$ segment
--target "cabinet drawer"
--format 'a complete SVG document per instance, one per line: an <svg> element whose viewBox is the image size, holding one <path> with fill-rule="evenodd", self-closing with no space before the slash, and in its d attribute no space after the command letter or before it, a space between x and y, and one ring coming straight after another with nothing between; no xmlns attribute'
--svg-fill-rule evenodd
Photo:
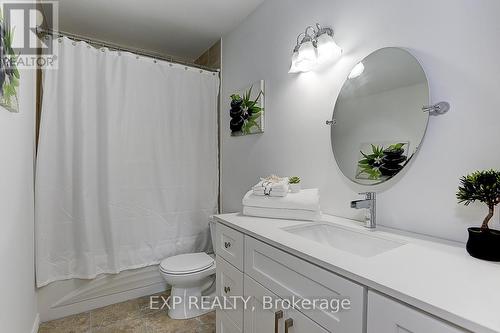
<svg viewBox="0 0 500 333"><path fill-rule="evenodd" d="M284 332L285 320L291 320L293 324L289 329L289 333L326 333L329 332L303 314L298 311L294 310L278 308L273 307L268 309L264 306L263 301L264 297L269 297L273 299L278 299L278 297L250 277L245 274L245 296L249 298L249 305L245 311L244 324L244 329L245 333L280 332ZM280 309L282 313L281 317L276 318L276 314Z"/></svg>
<svg viewBox="0 0 500 333"><path fill-rule="evenodd" d="M386 297L371 291L368 294L368 333L394 332L399 333L427 333L431 332L448 333L465 333L466 331L446 323L438 319L399 302Z"/></svg>
<svg viewBox="0 0 500 333"><path fill-rule="evenodd" d="M243 273L223 259L218 255L216 265L216 290L218 296L232 297L238 297L243 295ZM227 303L232 305L230 310L224 310L225 313L235 325L240 329L243 327L243 305L241 302L237 304L233 304L234 299L228 298Z"/></svg>
<svg viewBox="0 0 500 333"><path fill-rule="evenodd" d="M222 257L237 268L243 272L243 250L244 238L243 234L220 223L217 223L216 228L216 243L214 246L216 255Z"/></svg>
<svg viewBox="0 0 500 333"><path fill-rule="evenodd" d="M305 310L301 312L330 331L335 332L362 333L364 329L364 322L366 289L362 286L352 282L326 270L248 236L245 236L245 274L247 274L272 292L283 298L288 298L295 296L305 299L332 298L341 299L350 299L350 310L334 312L317 308L313 310Z"/></svg>
<svg viewBox="0 0 500 333"><path fill-rule="evenodd" d="M216 332L219 333L242 333L242 330L239 328L230 320L225 312L217 308L216 313Z"/></svg>

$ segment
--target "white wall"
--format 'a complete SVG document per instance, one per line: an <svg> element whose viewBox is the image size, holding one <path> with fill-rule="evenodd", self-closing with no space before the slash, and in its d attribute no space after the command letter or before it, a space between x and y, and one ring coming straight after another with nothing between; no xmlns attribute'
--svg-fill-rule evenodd
<svg viewBox="0 0 500 333"><path fill-rule="evenodd" d="M34 142L35 88L35 70L22 70L20 88L18 96L20 100L20 113L11 113L0 107L0 154L1 158L0 169L0 261L2 265L0 277L0 331L12 333L31 333L37 314L37 304L34 277L34 228L33 205L33 164Z"/></svg>
<svg viewBox="0 0 500 333"><path fill-rule="evenodd" d="M267 0L234 31L223 38L222 65L222 200L224 212L240 211L242 194L262 176L273 173L302 176L305 187L320 187L322 196L321 203L324 212L348 217L359 216L349 208L349 201L355 199L359 190L340 174L331 152L330 130L323 122L331 116L336 97L347 74L356 63L371 52L385 46L407 47L420 60L430 80L432 101L446 100L452 104L452 110L447 115L431 118L422 149L404 176L378 197L378 220L380 224L456 240L466 240L466 226L481 222L486 212L483 206L463 207L456 203L455 195L459 176L476 169L500 168L499 144L500 140L500 69L499 63L500 2L495 0L380 0L375 2L370 0ZM314 22L334 26L337 43L344 48L343 58L331 67L299 75L288 75L290 55L297 34ZM227 98L231 91L259 79L266 79L266 131L263 135L230 138Z"/></svg>

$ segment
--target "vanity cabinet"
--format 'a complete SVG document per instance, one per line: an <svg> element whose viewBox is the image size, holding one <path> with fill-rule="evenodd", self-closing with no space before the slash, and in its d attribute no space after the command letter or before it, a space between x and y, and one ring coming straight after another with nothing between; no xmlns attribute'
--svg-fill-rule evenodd
<svg viewBox="0 0 500 333"><path fill-rule="evenodd" d="M216 242L217 266L216 287L218 296L242 296L250 298L247 308L243 311L243 303L237 304L236 309L218 310L216 316L217 332L240 332L251 333L271 332L288 333L299 332L316 333L337 332L364 333L364 327L366 288L251 237L219 223L216 228ZM350 309L346 311L333 312L328 309L323 310L306 308L301 310L275 308L264 310L262 302L264 296L292 301L294 297L298 299L308 299L347 300Z"/></svg>
<svg viewBox="0 0 500 333"><path fill-rule="evenodd" d="M368 289L368 288L309 262L222 224L218 222L216 234L217 273L216 284L218 296L242 296L249 299L244 310L242 301L235 310L217 310L216 317L217 333L261 333L265 332L286 333L384 333L388 332L409 333L463 333L468 332L405 304ZM291 300L295 297L299 299L325 299L348 300L350 309L337 312L319 308L313 309L286 307L279 300ZM275 300L278 306L264 307L263 298Z"/></svg>
<svg viewBox="0 0 500 333"><path fill-rule="evenodd" d="M434 317L389 298L371 290L368 294L368 302L367 333L395 332L400 333L427 333L431 332L448 333L462 333L469 332L450 325Z"/></svg>

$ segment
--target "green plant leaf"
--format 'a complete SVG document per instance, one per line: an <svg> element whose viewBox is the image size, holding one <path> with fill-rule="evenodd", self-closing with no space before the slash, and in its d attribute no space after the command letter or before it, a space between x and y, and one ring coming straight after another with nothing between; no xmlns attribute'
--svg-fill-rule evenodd
<svg viewBox="0 0 500 333"><path fill-rule="evenodd" d="M261 117L261 113L259 112L255 113L251 113L253 114L247 119L254 121L255 121Z"/></svg>
<svg viewBox="0 0 500 333"><path fill-rule="evenodd" d="M490 170L476 171L460 178L460 184L456 196L459 203L463 203L466 206L476 201L484 203L488 206L489 212L483 222L481 229L486 231L488 228L488 224L494 213L494 207L500 203L500 171L491 169Z"/></svg>
<svg viewBox="0 0 500 333"><path fill-rule="evenodd" d="M240 95L236 94L232 94L230 97L232 101L236 100L240 100L242 99Z"/></svg>

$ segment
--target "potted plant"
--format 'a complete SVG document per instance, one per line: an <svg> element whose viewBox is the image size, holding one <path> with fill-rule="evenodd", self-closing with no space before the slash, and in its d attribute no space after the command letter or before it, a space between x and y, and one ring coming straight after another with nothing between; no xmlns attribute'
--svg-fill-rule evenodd
<svg viewBox="0 0 500 333"><path fill-rule="evenodd" d="M469 237L466 248L470 255L477 258L492 261L500 261L500 231L489 228L489 223L494 214L494 207L500 203L500 171L492 170L486 170L482 171L477 171L465 176L460 179L460 185L456 195L459 202L468 205L473 202L478 201L488 205L488 214L484 219L480 228L476 227L468 228Z"/></svg>
<svg viewBox="0 0 500 333"><path fill-rule="evenodd" d="M301 189L300 178L296 176L294 176L289 178L290 191L293 193L301 192L300 191Z"/></svg>

